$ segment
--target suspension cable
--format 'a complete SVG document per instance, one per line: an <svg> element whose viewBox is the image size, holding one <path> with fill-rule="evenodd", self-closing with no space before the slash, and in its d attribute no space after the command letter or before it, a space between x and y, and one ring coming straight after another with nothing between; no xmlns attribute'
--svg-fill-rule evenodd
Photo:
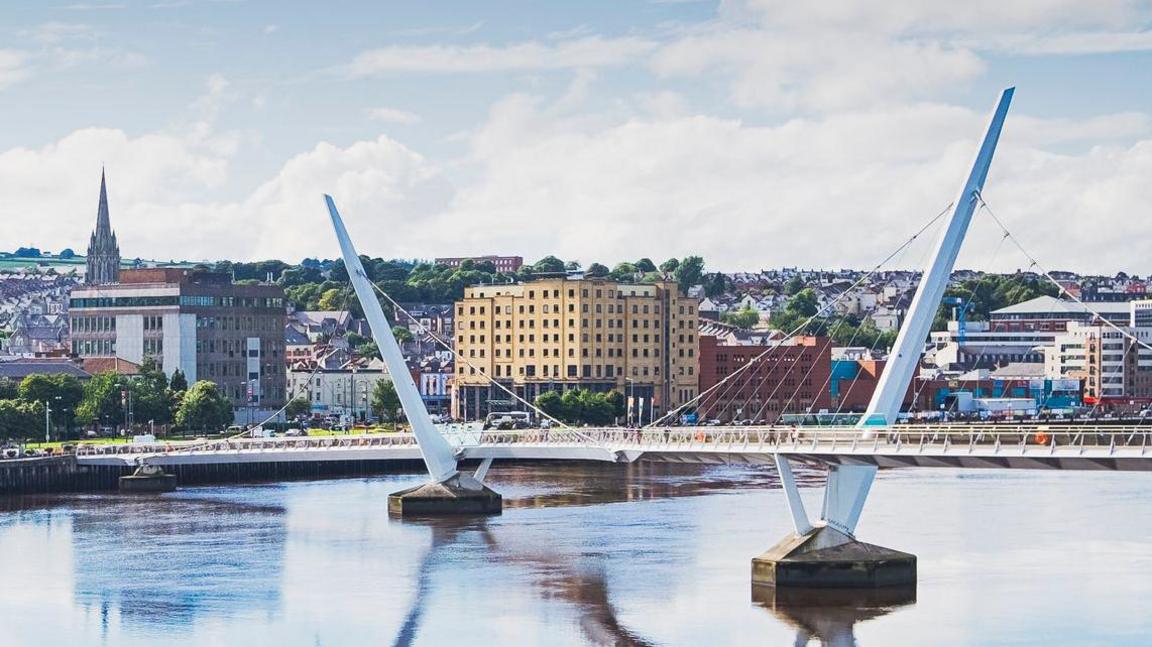
<svg viewBox="0 0 1152 647"><path fill-rule="evenodd" d="M1060 293L1078 304L1087 312L1093 315L1104 324L1143 348L1152 351L1152 345L1140 339L1119 326L1093 309L1079 297L1070 292L1063 284L1056 280L1046 268L1033 256L1028 252L1014 235L1008 230L1004 224L994 213L978 191L975 195L982 206L994 220L1006 236L1030 262L1030 267L1035 267L1055 286L1059 289Z"/></svg>
<svg viewBox="0 0 1152 647"><path fill-rule="evenodd" d="M786 336L779 340L771 347L758 355L738 369L710 388L651 422L645 427L651 427L663 425L667 419L672 419L685 409L696 404L706 395L748 369L752 365L766 355L780 347L784 342L790 339L807 326L838 300L870 278L884 265L911 244L930 227L947 213L954 203L951 203L930 220L914 234L879 263L858 279L834 299L828 302L815 313L803 322L791 330Z"/></svg>

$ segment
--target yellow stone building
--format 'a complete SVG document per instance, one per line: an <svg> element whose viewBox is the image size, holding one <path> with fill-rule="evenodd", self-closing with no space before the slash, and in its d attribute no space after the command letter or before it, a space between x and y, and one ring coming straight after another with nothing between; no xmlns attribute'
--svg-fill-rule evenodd
<svg viewBox="0 0 1152 647"><path fill-rule="evenodd" d="M601 392L616 390L634 399L636 415L648 421L696 397L698 374L697 300L681 295L675 282L624 284L604 279L573 279L553 278L519 284L487 285L466 288L463 300L455 303L455 346L458 354L453 399L455 417L470 420L482 418L491 410L523 408L490 382L495 379L529 402L544 391L580 388Z"/></svg>

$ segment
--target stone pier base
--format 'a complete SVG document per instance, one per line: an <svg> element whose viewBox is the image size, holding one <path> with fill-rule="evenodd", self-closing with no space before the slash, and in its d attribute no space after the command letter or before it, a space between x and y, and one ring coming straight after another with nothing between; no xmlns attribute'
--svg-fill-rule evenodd
<svg viewBox="0 0 1152 647"><path fill-rule="evenodd" d="M443 481L424 484L395 493L388 497L388 510L391 515L406 517L412 516L475 515L502 514L502 496L469 475L458 473Z"/></svg>
<svg viewBox="0 0 1152 647"><path fill-rule="evenodd" d="M124 493L158 493L175 491L177 487L177 477L173 474L166 474L161 468L150 465L142 465L131 475L119 477L119 490Z"/></svg>
<svg viewBox="0 0 1152 647"><path fill-rule="evenodd" d="M911 554L858 541L830 527L821 526L804 535L789 536L752 561L752 581L754 585L781 587L852 589L914 586L916 581L916 556Z"/></svg>

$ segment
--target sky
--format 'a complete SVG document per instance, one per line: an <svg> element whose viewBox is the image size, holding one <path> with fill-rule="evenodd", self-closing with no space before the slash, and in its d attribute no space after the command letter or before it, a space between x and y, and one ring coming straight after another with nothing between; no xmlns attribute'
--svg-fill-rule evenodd
<svg viewBox="0 0 1152 647"><path fill-rule="evenodd" d="M336 257L321 194L332 193L362 254L404 258L487 254L554 255L586 264L701 254L711 270L752 271L772 267L872 267L949 204L959 190L998 93L1010 85L1018 89L983 196L993 211L1045 268L1097 273L1152 273L1146 242L1152 193L1152 0L789 1L591 0L576 2L305 2L290 0L26 0L0 3L0 251L25 246L82 251L95 221L100 169L107 171L112 220L125 258L192 260ZM975 218L960 265L987 270L1028 269L1029 261L1000 242L1002 234L985 212Z"/></svg>

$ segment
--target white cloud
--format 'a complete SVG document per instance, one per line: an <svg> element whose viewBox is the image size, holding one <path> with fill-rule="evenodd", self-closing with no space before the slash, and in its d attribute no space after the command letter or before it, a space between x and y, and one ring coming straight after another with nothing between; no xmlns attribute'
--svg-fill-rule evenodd
<svg viewBox="0 0 1152 647"><path fill-rule="evenodd" d="M637 66L648 68L659 80L687 78L709 81L718 76L729 84L730 99L740 108L766 108L785 114L792 111L827 112L932 98L942 91L956 91L985 72L984 54L989 52L1038 55L1152 50L1152 32L1143 30L1152 19L1152 4L1130 0L1102 0L1090 4L1074 0L975 0L966 4L904 0L880 3L853 0L801 3L785 0L736 0L721 3L715 20L689 25L659 25L644 35L607 37L590 34L586 27L533 40L504 44L391 46L365 51L340 70L354 79L388 73L487 73Z"/></svg>
<svg viewBox="0 0 1152 647"><path fill-rule="evenodd" d="M441 254L495 252L538 257L550 253L587 262L703 253L713 269L749 269L786 264L864 267L878 261L950 200L967 167L986 116L966 109L929 103L788 121L775 126L752 126L735 119L661 112L614 121L565 114L537 98L515 95L494 106L487 122L472 135L469 158L439 165L385 136L340 147L324 142L288 160L274 175L235 201L205 199L227 183L238 151L189 133L156 133L135 137L114 129L82 129L39 149L16 149L0 154L1 213L10 243L55 248L81 246L94 218L98 166L108 165L113 219L126 256L197 259L332 256L320 194L334 194L362 252L382 256L425 257ZM1137 217L1152 200L1152 141L1146 115L1119 114L1090 120L1080 136L1069 136L1069 123L1012 114L985 195L1025 244L1052 267L1099 271L1140 270L1146 263ZM961 263L986 270L997 235L988 218L977 220ZM1099 145L1075 154L1049 151L1075 139L1144 138L1135 143ZM1024 259L1005 250L995 261L996 270L1027 266ZM469 180L454 188L444 173L463 162ZM905 267L917 264L919 256L902 258Z"/></svg>
<svg viewBox="0 0 1152 647"><path fill-rule="evenodd" d="M526 97L503 101L474 139L474 159L481 176L457 192L451 206L438 220L440 228L457 233L436 247L441 253L473 253L478 248L533 257L550 253L587 262L701 253L718 269L749 269L786 264L865 267L879 260L955 196L986 118L966 109L930 104L790 121L775 127L752 127L735 120L699 116L632 119L606 126L585 127L577 120L558 120ZM1045 148L1068 141L1066 123L1011 115L985 195L1021 239L1052 266L1088 270L1141 269L1147 262L1134 213L1142 213L1152 196L1152 185L1139 179L1152 171L1152 140L1094 148L1079 154L1055 154ZM986 217L975 225L962 263L985 268L999 235ZM1147 116L1118 115L1094 120L1085 136L1122 136L1148 132ZM999 270L1028 265L1019 255L1004 251L994 262ZM1068 246L1068 233L1075 233L1075 248ZM907 257L904 265L914 266L920 258Z"/></svg>
<svg viewBox="0 0 1152 647"><path fill-rule="evenodd" d="M440 45L430 46L392 46L366 51L357 56L344 71L352 77L363 77L392 72L457 73L471 73L538 70L618 66L633 62L652 51L656 46L655 42L631 37L609 38L595 36L550 43L531 41L501 47L489 45L457 46Z"/></svg>
<svg viewBox="0 0 1152 647"><path fill-rule="evenodd" d="M0 215L5 224L5 239L13 246L32 243L54 249L69 247L80 249L94 224L100 166L107 167L112 220L125 257L187 259L334 256L336 244L323 234L327 225L321 196L325 191L336 196L350 226L373 252L407 257L429 247L436 234L428 231L421 216L443 210L447 189L436 170L418 155L386 137L339 147L324 143L287 161L275 176L256 187L242 200L218 202L206 198L227 182L236 149L209 145L193 135L157 133L133 137L118 129L90 128L73 132L58 141L37 149L16 148L0 154L0 193L6 196Z"/></svg>
<svg viewBox="0 0 1152 647"><path fill-rule="evenodd" d="M30 34L33 39L42 43L54 44L69 40L80 39L85 40L93 38L94 32L90 26L84 24L56 22L48 22L38 26Z"/></svg>
<svg viewBox="0 0 1152 647"><path fill-rule="evenodd" d="M1095 0L1089 3L1075 0L972 0L962 3L915 0L890 0L881 4L864 0L827 0L817 3L799 3L788 0L745 0L722 4L722 14L739 19L752 19L767 25L807 31L833 29L844 31L867 31L875 33L993 33L1025 30L1035 32L1058 28L1114 28L1148 19L1152 10L1146 2L1130 0Z"/></svg>
<svg viewBox="0 0 1152 647"><path fill-rule="evenodd" d="M30 74L26 65L27 57L24 53L13 50L0 49L0 91L14 84L27 78Z"/></svg>
<svg viewBox="0 0 1152 647"><path fill-rule="evenodd" d="M275 24L268 24L264 26L263 31L266 34L273 34L279 30L279 26Z"/></svg>
<svg viewBox="0 0 1152 647"><path fill-rule="evenodd" d="M718 18L704 25L661 27L659 35L607 37L578 32L509 44L392 46L366 51L341 70L346 75L533 72L571 80L550 100L519 92L494 103L484 123L462 131L465 158L432 160L384 136L347 145L309 144L255 186L237 187L231 171L242 163L241 136L218 131L221 114L242 97L223 75L212 76L183 123L165 131L133 136L120 129L80 129L48 145L0 152L0 214L14 243L56 248L81 244L93 222L97 167L108 163L115 224L127 256L245 259L334 255L319 195L335 194L363 253L390 256L501 252L536 257L551 253L588 262L702 253L714 269L749 269L783 264L865 266L880 258L954 197L986 115L945 103L986 72L985 52L1036 54L1144 49L1143 4L1105 0L1089 8L1071 0L976 1L976 6L897 0L882 4L832 0L820 4L767 1L723 3ZM985 195L1026 244L1051 265L1075 269L1148 271L1137 228L1152 197L1152 122L1145 112L1125 112L1072 119L1043 119L1013 112ZM985 218L976 224L964 262L982 268L997 236ZM0 49L0 89L28 75L28 54ZM618 69L649 70L652 83L601 102L601 87L619 87ZM364 107L366 116L387 123L416 124L421 116L392 106ZM1007 253L995 261L1002 270L1024 264ZM700 112L717 85L725 96ZM262 106L262 95L243 99Z"/></svg>
<svg viewBox="0 0 1152 647"><path fill-rule="evenodd" d="M1044 34L1012 35L989 39L981 45L986 49L1026 55L1073 55L1147 51L1152 50L1152 32L1145 31L1135 32L1091 32L1064 34Z"/></svg>
<svg viewBox="0 0 1152 647"><path fill-rule="evenodd" d="M59 7L64 10L75 11L89 11L112 10L120 10L127 9L128 5L124 3L75 3Z"/></svg>
<svg viewBox="0 0 1152 647"><path fill-rule="evenodd" d="M415 124L420 122L421 118L418 114L390 107L378 107L367 109L368 116L372 119L388 123L403 124Z"/></svg>
<svg viewBox="0 0 1152 647"><path fill-rule="evenodd" d="M984 64L973 51L932 42L893 40L876 34L832 31L813 33L775 32L758 29L737 29L719 28L685 36L664 47L653 57L651 65L654 72L664 77L700 76L716 68L732 78L732 98L740 107L769 106L777 110L844 109L877 102L894 103L913 97L928 96L929 92L954 83L975 78L984 71Z"/></svg>

